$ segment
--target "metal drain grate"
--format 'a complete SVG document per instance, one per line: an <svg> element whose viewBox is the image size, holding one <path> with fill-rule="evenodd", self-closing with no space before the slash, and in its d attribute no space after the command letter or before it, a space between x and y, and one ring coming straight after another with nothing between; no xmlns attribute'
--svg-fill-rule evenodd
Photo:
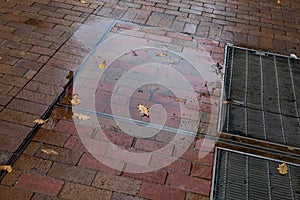
<svg viewBox="0 0 300 200"><path fill-rule="evenodd" d="M274 199L283 200L300 200L300 166L294 165L296 164L287 163L289 173L285 175L280 175L277 170L278 165L282 163L282 161L273 160L266 158L219 148L217 148L215 156L215 162L216 162L214 174L215 179L214 179L211 198L217 200L229 199L236 200L263 200L269 199L276 200Z"/></svg>
<svg viewBox="0 0 300 200"><path fill-rule="evenodd" d="M221 128L223 132L239 135L285 145L300 147L300 120L299 116L300 98L300 60L292 59L283 56L272 54L268 54L250 50L234 47L227 47L227 51L225 83L225 88L224 95L228 103L223 109L223 120Z"/></svg>

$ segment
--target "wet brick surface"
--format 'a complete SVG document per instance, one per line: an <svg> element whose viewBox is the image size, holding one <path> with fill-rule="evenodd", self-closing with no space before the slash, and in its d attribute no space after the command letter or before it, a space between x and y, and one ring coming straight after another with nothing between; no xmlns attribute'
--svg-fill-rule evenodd
<svg viewBox="0 0 300 200"><path fill-rule="evenodd" d="M204 48L216 63L223 63L225 42L257 49L263 49L287 55L291 53L299 54L299 12L300 4L296 1L282 1L280 6L275 1L253 2L245 1L188 1L184 2L172 1L145 1L135 0L131 2L120 0L112 1L88 1L84 4L76 0L55 1L51 0L40 0L8 1L2 0L0 6L0 164L5 164L13 153L20 145L35 125L32 121L41 117L61 92L89 53L93 50L95 45L116 20L120 20L111 29L109 36L131 30L134 37L165 44L175 52L188 52L188 48ZM152 199L170 199L203 200L208 198L210 188L213 152L202 158L198 156L203 143L201 138L191 144L188 150L173 164L154 172L135 174L112 169L95 159L82 144L75 129L81 129L86 138L107 142L99 133L99 128L84 123L75 128L72 109L60 106L66 106L66 102L60 101L61 105L54 108L47 123L35 135L20 157L12 164L13 172L6 174L1 181L0 189L1 199L97 199L127 199L131 200ZM139 88L142 93L132 91L136 82L127 82L127 87L119 87L115 97L120 111L129 104L132 118L149 122L146 117L141 118L136 107L136 103L142 103L150 107L153 103L163 103L168 113L167 126L177 128L180 118L172 115L180 115L180 110L176 109L182 100L177 100L175 95L164 90L154 92L152 87ZM112 119L98 117L101 126L110 140L118 146L136 151L150 151L163 146L171 140L173 133L167 131L161 132L153 138L139 139L124 134ZM97 112L113 113L109 105L115 77L121 71L114 71L121 63L123 70L128 70L132 63L127 60L128 55L114 65L97 87ZM218 90L210 97L206 96L205 81L194 75L186 63L187 68L181 71L189 80L195 84L202 97L199 101L202 122L207 122L212 110L207 101L219 95ZM82 87L87 94L82 95L82 106L89 107L89 88L94 82L97 74L92 71L84 76ZM96 149L94 153L112 161L118 166L127 167L120 158L111 158L111 150L104 145ZM140 57L135 59L135 65L147 58L158 59L153 53L139 51ZM178 154L178 149L174 148L166 151L166 155L156 155L156 160L169 158ZM59 155L47 155L41 152L42 149L54 149ZM76 38L72 36L79 27L86 31ZM203 128L198 132L207 133L207 123L203 123ZM193 115L189 111L188 119L193 119ZM204 151L211 150L209 144ZM127 98L130 93L134 92L131 98ZM194 104L187 102L187 107ZM97 20L102 23L93 24ZM72 87L68 94L72 95ZM143 27L144 25L157 28Z"/></svg>

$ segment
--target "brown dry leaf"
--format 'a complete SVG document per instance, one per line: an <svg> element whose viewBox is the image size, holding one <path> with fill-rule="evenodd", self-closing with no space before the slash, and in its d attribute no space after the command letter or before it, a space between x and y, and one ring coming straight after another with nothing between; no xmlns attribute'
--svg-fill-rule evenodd
<svg viewBox="0 0 300 200"><path fill-rule="evenodd" d="M49 155L58 155L58 152L52 149L41 149L41 153L42 152Z"/></svg>
<svg viewBox="0 0 300 200"><path fill-rule="evenodd" d="M88 2L84 0L80 0L81 3L83 4L87 4Z"/></svg>
<svg viewBox="0 0 300 200"><path fill-rule="evenodd" d="M141 114L146 115L148 118L149 116L149 108L148 108L141 104L140 105L139 103L138 108Z"/></svg>
<svg viewBox="0 0 300 200"><path fill-rule="evenodd" d="M76 116L79 120L88 120L91 118L89 116L79 113L73 113L75 117Z"/></svg>
<svg viewBox="0 0 300 200"><path fill-rule="evenodd" d="M74 94L72 97L71 101L69 102L73 105L79 105L81 101L81 99L79 95L78 94Z"/></svg>
<svg viewBox="0 0 300 200"><path fill-rule="evenodd" d="M155 55L159 57L164 57L168 55L166 54L161 54L163 53Z"/></svg>
<svg viewBox="0 0 300 200"><path fill-rule="evenodd" d="M296 149L293 147L289 146L287 147L290 151L294 151Z"/></svg>
<svg viewBox="0 0 300 200"><path fill-rule="evenodd" d="M41 119L37 119L33 121L35 123L40 124L44 124L49 120L47 119L45 120Z"/></svg>
<svg viewBox="0 0 300 200"><path fill-rule="evenodd" d="M9 165L1 165L0 167L0 171L3 170L4 170L10 173L11 171L12 173L12 167Z"/></svg>
<svg viewBox="0 0 300 200"><path fill-rule="evenodd" d="M277 169L281 175L284 175L288 173L288 169L285 163L281 163L283 164L279 164L279 167Z"/></svg>
<svg viewBox="0 0 300 200"><path fill-rule="evenodd" d="M97 68L103 69L106 68L106 61L105 59L102 63L97 66Z"/></svg>

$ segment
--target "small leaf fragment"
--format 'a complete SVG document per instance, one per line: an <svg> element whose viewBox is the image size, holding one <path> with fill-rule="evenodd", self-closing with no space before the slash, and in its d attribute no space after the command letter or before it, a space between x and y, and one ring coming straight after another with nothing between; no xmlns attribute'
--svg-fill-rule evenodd
<svg viewBox="0 0 300 200"><path fill-rule="evenodd" d="M49 155L58 155L58 152L52 149L41 149L41 153L42 152Z"/></svg>
<svg viewBox="0 0 300 200"><path fill-rule="evenodd" d="M295 54L290 54L290 57L295 59L299 59L298 58Z"/></svg>
<svg viewBox="0 0 300 200"><path fill-rule="evenodd" d="M294 147L290 146L286 147L291 151L294 151L296 149Z"/></svg>
<svg viewBox="0 0 300 200"><path fill-rule="evenodd" d="M81 101L81 99L79 95L78 94L74 94L72 97L71 101L69 102L73 105L79 105Z"/></svg>
<svg viewBox="0 0 300 200"><path fill-rule="evenodd" d="M9 165L1 165L0 167L0 171L3 170L4 170L10 173L11 171L12 173L12 167Z"/></svg>
<svg viewBox="0 0 300 200"><path fill-rule="evenodd" d="M49 120L47 119L45 120L41 119L37 119L33 121L35 123L40 124L44 124Z"/></svg>
<svg viewBox="0 0 300 200"><path fill-rule="evenodd" d="M80 0L81 3L83 4L87 4L88 2L84 0Z"/></svg>
<svg viewBox="0 0 300 200"><path fill-rule="evenodd" d="M277 168L278 172L282 175L284 175L288 173L288 169L285 163L279 164L279 167Z"/></svg>
<svg viewBox="0 0 300 200"><path fill-rule="evenodd" d="M76 116L79 120L89 120L90 118L90 117L81 113L74 113L76 112L73 113L75 117Z"/></svg>
<svg viewBox="0 0 300 200"><path fill-rule="evenodd" d="M145 106L141 104L140 105L139 103L138 108L141 114L146 116L149 117L149 108L148 108Z"/></svg>
<svg viewBox="0 0 300 200"><path fill-rule="evenodd" d="M157 54L156 56L161 57L166 57L167 55L168 54L159 53L161 54Z"/></svg>
<svg viewBox="0 0 300 200"><path fill-rule="evenodd" d="M105 59L102 63L97 66L97 68L103 69L106 68L106 61Z"/></svg>

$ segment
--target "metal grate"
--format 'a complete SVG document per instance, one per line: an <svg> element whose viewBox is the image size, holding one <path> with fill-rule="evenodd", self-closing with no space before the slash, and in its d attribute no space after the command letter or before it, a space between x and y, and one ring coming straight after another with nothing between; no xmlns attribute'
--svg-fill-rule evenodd
<svg viewBox="0 0 300 200"><path fill-rule="evenodd" d="M275 54L270 54L234 47L227 47L227 53L225 79L225 87L224 96L228 103L223 110L223 121L221 127L223 132L239 135L285 145L300 147L300 118L299 114L300 100L300 60L293 59Z"/></svg>
<svg viewBox="0 0 300 200"><path fill-rule="evenodd" d="M300 166L290 163L286 163L288 167L288 174L284 175L280 175L277 170L278 165L282 163L282 161L274 160L249 154L218 148L217 148L215 156L215 162L216 162L214 174L215 178L213 184L212 199L221 200L225 199L244 200L250 199L251 200L265 200L269 199L276 200L274 199L283 200L296 200L300 199Z"/></svg>

